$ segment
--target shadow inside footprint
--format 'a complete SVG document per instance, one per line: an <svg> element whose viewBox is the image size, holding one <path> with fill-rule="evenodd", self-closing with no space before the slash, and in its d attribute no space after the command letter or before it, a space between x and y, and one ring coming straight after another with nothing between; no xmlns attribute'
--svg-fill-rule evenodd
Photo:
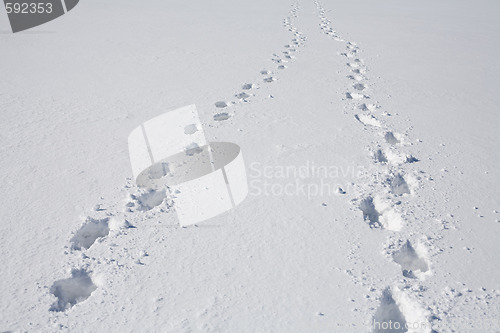
<svg viewBox="0 0 500 333"><path fill-rule="evenodd" d="M367 86L361 83L356 83L358 84L354 84L353 87L355 89L359 91L361 91L365 89L366 87Z"/></svg>
<svg viewBox="0 0 500 333"><path fill-rule="evenodd" d="M387 287L383 292L379 308L377 310L374 317L373 322L374 333L388 332L395 333L400 333L408 331L406 321L404 316L397 304L393 298L391 291Z"/></svg>
<svg viewBox="0 0 500 333"><path fill-rule="evenodd" d="M224 112L223 113L219 113L215 115L213 116L215 117L213 117L215 121L224 121L230 118L230 115L228 113Z"/></svg>
<svg viewBox="0 0 500 333"><path fill-rule="evenodd" d="M146 192L138 196L132 195L132 199L136 200L139 206L138 210L142 211L146 211L150 210L159 205L162 204L166 196L166 190L155 190L151 189ZM192 146L185 151L187 155L192 156L188 154L191 154L193 155L201 149L196 145L197 146Z"/></svg>
<svg viewBox="0 0 500 333"><path fill-rule="evenodd" d="M64 311L70 308L76 304L85 300L97 289L89 275L84 269L79 270L73 270L71 278L55 281L50 290L50 291L58 300L51 306L50 311Z"/></svg>
<svg viewBox="0 0 500 333"><path fill-rule="evenodd" d="M388 160L384 152L380 149L378 149L374 154L374 158L376 162L383 163L387 163L388 161Z"/></svg>
<svg viewBox="0 0 500 333"><path fill-rule="evenodd" d="M397 251L393 255L393 260L401 266L403 276L410 278L416 278L414 271L415 272L427 272L429 268L426 261L419 257L409 240Z"/></svg>
<svg viewBox="0 0 500 333"><path fill-rule="evenodd" d="M108 224L109 218L101 219L95 219L88 217L86 222L76 233L70 241L74 250L89 249L94 243L98 238L104 237L108 235L110 230Z"/></svg>
<svg viewBox="0 0 500 333"><path fill-rule="evenodd" d="M373 228L382 227L381 223L379 222L380 214L376 209L372 197L368 197L364 199L361 202L359 207L363 213L363 217L365 221L368 221L369 225Z"/></svg>
<svg viewBox="0 0 500 333"><path fill-rule="evenodd" d="M391 179L389 179L389 181L392 193L396 195L401 196L404 194L410 194L410 189L407 183L404 178L401 174L397 174Z"/></svg>
<svg viewBox="0 0 500 333"><path fill-rule="evenodd" d="M394 133L389 131L384 134L384 138L386 142L392 145L395 145L401 142L395 137Z"/></svg>
<svg viewBox="0 0 500 333"><path fill-rule="evenodd" d="M219 101L215 103L215 106L218 108L224 108L228 106L227 102L223 101Z"/></svg>

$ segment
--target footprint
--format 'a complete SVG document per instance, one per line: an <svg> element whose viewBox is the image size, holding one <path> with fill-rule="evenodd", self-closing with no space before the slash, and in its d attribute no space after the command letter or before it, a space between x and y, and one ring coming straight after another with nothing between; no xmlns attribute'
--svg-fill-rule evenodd
<svg viewBox="0 0 500 333"><path fill-rule="evenodd" d="M285 69L288 67L284 65L279 65L277 68L281 70Z"/></svg>
<svg viewBox="0 0 500 333"><path fill-rule="evenodd" d="M249 90L255 87L254 86L252 83L251 83L247 83L243 85L242 88L244 90Z"/></svg>
<svg viewBox="0 0 500 333"><path fill-rule="evenodd" d="M356 62L352 63L347 63L347 67L348 66L352 68L358 68L361 66L357 63Z"/></svg>
<svg viewBox="0 0 500 333"><path fill-rule="evenodd" d="M398 173L391 179L389 179L390 188L392 193L398 196L401 196L405 194L411 194L410 189L407 183L402 175Z"/></svg>
<svg viewBox="0 0 500 333"><path fill-rule="evenodd" d="M400 140L396 137L401 135L396 133L396 136L393 132L389 131L384 134L384 138L386 142L392 145L395 145L400 143Z"/></svg>
<svg viewBox="0 0 500 333"><path fill-rule="evenodd" d="M378 149L374 154L374 158L376 162L383 163L387 163L388 161L388 160L384 152L380 149Z"/></svg>
<svg viewBox="0 0 500 333"><path fill-rule="evenodd" d="M218 108L224 108L228 107L228 103L225 101L219 101L215 103L215 106Z"/></svg>
<svg viewBox="0 0 500 333"><path fill-rule="evenodd" d="M407 163L414 163L420 161L412 155L410 154L405 154L400 153L393 149L387 149L384 153L384 155L389 163L395 165Z"/></svg>
<svg viewBox="0 0 500 333"><path fill-rule="evenodd" d="M381 127L381 123L372 115L366 115L362 114L358 115L356 113L355 118L364 125L367 125L377 127Z"/></svg>
<svg viewBox="0 0 500 333"><path fill-rule="evenodd" d="M366 89L366 85L362 83L357 83L353 85L353 88L359 91L364 91L362 90Z"/></svg>
<svg viewBox="0 0 500 333"><path fill-rule="evenodd" d="M50 292L57 298L56 302L52 304L50 311L62 312L83 301L87 299L97 288L88 273L84 269L76 270L75 269L71 271L72 277L67 279L59 280L53 283Z"/></svg>
<svg viewBox="0 0 500 333"><path fill-rule="evenodd" d="M215 121L224 121L230 118L230 115L226 112L222 112L224 113L219 113L215 115L213 116L215 117L213 117Z"/></svg>
<svg viewBox="0 0 500 333"><path fill-rule="evenodd" d="M407 155L405 159L405 162L408 163L414 163L420 161L417 158L412 155Z"/></svg>
<svg viewBox="0 0 500 333"><path fill-rule="evenodd" d="M373 323L374 333L390 332L392 333L407 332L407 323L403 314L394 299L390 289L386 288L383 292L379 307L376 312L373 319Z"/></svg>
<svg viewBox="0 0 500 333"><path fill-rule="evenodd" d="M267 77L266 79L265 77L263 81L269 83L270 83L276 80L276 78L272 77Z"/></svg>
<svg viewBox="0 0 500 333"><path fill-rule="evenodd" d="M349 75L348 78L352 80L358 81L362 81L364 78L360 75Z"/></svg>
<svg viewBox="0 0 500 333"><path fill-rule="evenodd" d="M373 198L371 197L367 197L361 201L359 208L363 212L363 216L364 220L368 222L371 228L376 228L380 227L392 231L400 231L402 227L403 222L400 215L392 208L390 204L384 201L378 197Z"/></svg>
<svg viewBox="0 0 500 333"><path fill-rule="evenodd" d="M95 219L88 217L85 223L75 234L70 241L72 245L71 244L71 249L76 250L89 249L94 243L98 238L104 237L108 235L110 230L108 224L110 218L100 219Z"/></svg>
<svg viewBox="0 0 500 333"><path fill-rule="evenodd" d="M377 109L377 105L375 104L369 104L365 103L361 105L360 104L359 109L360 109L364 111L370 111L372 112L376 110Z"/></svg>
<svg viewBox="0 0 500 333"><path fill-rule="evenodd" d="M417 278L417 276L428 271L429 267L425 259L420 257L415 250L408 239L405 244L396 252L392 256L394 261L401 266L403 276L410 278Z"/></svg>
<svg viewBox="0 0 500 333"><path fill-rule="evenodd" d="M374 202L372 197L367 197L361 201L359 208L360 208L363 214L364 221L368 221L370 227L374 228L381 227L381 225L379 221L380 214L379 213L375 208Z"/></svg>
<svg viewBox="0 0 500 333"><path fill-rule="evenodd" d="M161 204L162 203L165 196L164 192L162 198L160 191L156 191L156 193L155 194L151 194L151 196L147 201L148 204L144 206L146 208L143 210L149 210ZM202 152L203 150L198 144L193 142L184 148L184 151L187 156L193 156Z"/></svg>
<svg viewBox="0 0 500 333"><path fill-rule="evenodd" d="M185 126L184 130L184 134L189 135L191 135L197 132L198 130L198 128L196 124L192 124Z"/></svg>
<svg viewBox="0 0 500 333"><path fill-rule="evenodd" d="M368 97L362 94L357 93L353 93L347 92L346 95L347 98L350 99L357 100L362 99Z"/></svg>
<svg viewBox="0 0 500 333"><path fill-rule="evenodd" d="M267 70L262 70L261 69L260 74L264 75L268 75L272 73L271 72Z"/></svg>
<svg viewBox="0 0 500 333"><path fill-rule="evenodd" d="M239 99L246 99L252 96L244 92L242 92L235 95L235 97L237 97Z"/></svg>
<svg viewBox="0 0 500 333"><path fill-rule="evenodd" d="M353 69L352 72L358 74L365 74L366 72L366 70L362 68L356 68L358 69Z"/></svg>
<svg viewBox="0 0 500 333"><path fill-rule="evenodd" d="M146 211L150 210L159 205L163 203L163 202L166 197L166 190L157 190L149 189L138 195L131 195L132 200L136 202L139 211ZM194 153L198 149L202 149L196 146L188 146L186 150L186 154L190 153Z"/></svg>

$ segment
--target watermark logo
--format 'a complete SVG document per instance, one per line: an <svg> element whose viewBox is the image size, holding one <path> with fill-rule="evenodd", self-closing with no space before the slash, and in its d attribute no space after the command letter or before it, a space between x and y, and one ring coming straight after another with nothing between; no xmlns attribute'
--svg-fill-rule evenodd
<svg viewBox="0 0 500 333"><path fill-rule="evenodd" d="M5 7L13 33L19 32L25 30L38 26L53 20L63 15L73 9L79 2L79 0L40 0L36 1L32 0L4 0Z"/></svg>
<svg viewBox="0 0 500 333"><path fill-rule="evenodd" d="M244 200L248 193L248 187L245 166L240 147L234 143L226 142L207 142L195 105L190 105L161 115L145 122L132 131L128 139L129 151L133 174L138 186L144 188L162 191L166 188L173 199L179 222L182 226L195 224L211 218L234 208Z"/></svg>
<svg viewBox="0 0 500 333"><path fill-rule="evenodd" d="M351 191L352 183L346 183L346 179L356 180L356 182L362 182L368 179L369 172L364 166L342 165L328 165L320 164L308 160L296 165L267 165L257 162L250 163L249 184L249 193L253 196L284 196L288 197L295 196L305 197L309 200L314 197L329 197L335 195L341 195Z"/></svg>

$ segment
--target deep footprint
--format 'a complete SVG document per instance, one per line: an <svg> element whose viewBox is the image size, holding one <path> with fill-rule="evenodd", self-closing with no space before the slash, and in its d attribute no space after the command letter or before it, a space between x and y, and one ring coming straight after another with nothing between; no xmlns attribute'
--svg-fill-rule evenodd
<svg viewBox="0 0 500 333"><path fill-rule="evenodd" d="M376 209L372 197L368 197L361 201L359 208L360 208L363 213L363 217L366 222L367 220L371 228L376 228L381 227L381 225L379 221L380 214L379 213Z"/></svg>
<svg viewBox="0 0 500 333"><path fill-rule="evenodd" d="M383 292L381 300L380 305L375 314L373 321L374 333L388 332L395 333L403 332L407 332L406 324L407 324L404 316L393 298L391 291L387 287Z"/></svg>
<svg viewBox="0 0 500 333"><path fill-rule="evenodd" d="M109 218L101 219L93 219L88 217L86 222L76 233L70 241L72 245L72 249L76 250L89 249L94 243L98 238L104 237L108 235L110 230L108 224Z"/></svg>
<svg viewBox="0 0 500 333"><path fill-rule="evenodd" d="M374 158L376 162L383 163L387 163L388 161L388 160L384 152L380 149L378 149L374 154Z"/></svg>
<svg viewBox="0 0 500 333"><path fill-rule="evenodd" d="M399 141L394 134L394 133L389 131L384 134L384 138L386 142L392 145L395 145L400 143L400 139Z"/></svg>
<svg viewBox="0 0 500 333"><path fill-rule="evenodd" d="M97 289L89 275L84 269L79 270L72 270L72 276L71 278L55 281L50 290L50 291L58 300L51 306L50 311L64 311L85 300Z"/></svg>
<svg viewBox="0 0 500 333"><path fill-rule="evenodd" d="M404 178L401 174L397 174L391 179L389 179L389 183L391 188L391 192L396 195L399 196L406 194L411 194L410 189L407 183Z"/></svg>
<svg viewBox="0 0 500 333"><path fill-rule="evenodd" d="M429 269L427 262L422 258L419 257L415 250L412 246L409 240L400 248L401 249L392 255L394 261L401 266L403 276L410 278L416 278L415 272L419 272L426 273Z"/></svg>

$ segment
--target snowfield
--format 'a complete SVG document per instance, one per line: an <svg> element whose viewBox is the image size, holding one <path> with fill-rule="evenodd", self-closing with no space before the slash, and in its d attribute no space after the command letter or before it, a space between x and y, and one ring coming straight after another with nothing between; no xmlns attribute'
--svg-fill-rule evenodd
<svg viewBox="0 0 500 333"><path fill-rule="evenodd" d="M0 10L0 180L2 184L0 275L3 281L0 302L0 331L14 332L500 332L500 181L499 177L500 73L500 3L494 0L462 1L355 0L351 1L282 0L274 1L122 1L114 3L87 0L61 18L22 33L12 34L4 11ZM165 190L137 188L130 164L127 139L133 129L158 115L195 103L207 140L239 144L244 157L249 189L248 197L236 208L194 226L180 227L175 209L176 197Z"/></svg>

